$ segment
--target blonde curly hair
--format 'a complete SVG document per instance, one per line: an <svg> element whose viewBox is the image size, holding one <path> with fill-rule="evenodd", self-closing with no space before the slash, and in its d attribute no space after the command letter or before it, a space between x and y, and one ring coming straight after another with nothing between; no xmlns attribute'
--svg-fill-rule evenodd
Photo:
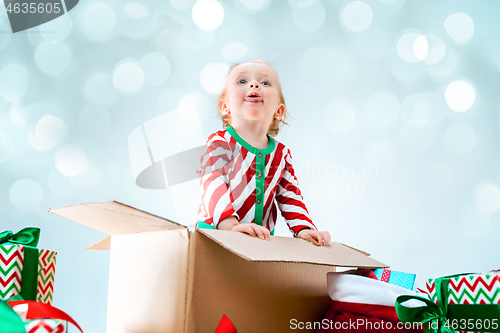
<svg viewBox="0 0 500 333"><path fill-rule="evenodd" d="M280 119L274 118L267 132L270 136L275 137L278 133L280 129L283 125L289 125L286 121L287 117L287 110L278 75L267 60L261 59L256 59L244 62L245 63L256 63L265 65L271 68L276 75L278 79L278 85L277 89L280 97L280 101L285 107L282 117ZM227 78L223 88L223 89L218 98L218 112L221 117L222 123L224 128L231 126L231 119L230 114L223 112L223 106L227 101ZM230 68L228 72L228 77L233 69L241 63L234 63Z"/></svg>

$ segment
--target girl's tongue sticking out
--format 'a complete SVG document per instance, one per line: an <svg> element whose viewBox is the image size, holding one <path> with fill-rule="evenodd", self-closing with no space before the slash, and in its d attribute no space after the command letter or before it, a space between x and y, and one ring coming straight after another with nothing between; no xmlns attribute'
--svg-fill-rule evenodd
<svg viewBox="0 0 500 333"><path fill-rule="evenodd" d="M263 101L261 97L258 93L250 93L250 94L246 96L244 100L247 102L254 103L259 103Z"/></svg>

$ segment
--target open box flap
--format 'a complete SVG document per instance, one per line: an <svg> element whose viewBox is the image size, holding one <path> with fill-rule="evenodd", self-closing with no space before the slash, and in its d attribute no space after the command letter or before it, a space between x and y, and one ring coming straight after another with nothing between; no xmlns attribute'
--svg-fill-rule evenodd
<svg viewBox="0 0 500 333"><path fill-rule="evenodd" d="M49 209L49 212L56 214L86 226L111 235L152 231L188 228L172 221L121 203L116 201L107 201L109 202L86 203L82 203L54 209Z"/></svg>
<svg viewBox="0 0 500 333"><path fill-rule="evenodd" d="M110 250L111 248L111 236L108 237L103 239L85 248L88 250Z"/></svg>
<svg viewBox="0 0 500 333"><path fill-rule="evenodd" d="M353 249L340 243L332 242L327 247L318 246L304 240L287 237L271 236L269 241L259 239L242 233L221 230L201 229L197 230L231 252L249 261L288 262L299 262L332 266L374 268L386 268L388 266L360 252L359 250Z"/></svg>

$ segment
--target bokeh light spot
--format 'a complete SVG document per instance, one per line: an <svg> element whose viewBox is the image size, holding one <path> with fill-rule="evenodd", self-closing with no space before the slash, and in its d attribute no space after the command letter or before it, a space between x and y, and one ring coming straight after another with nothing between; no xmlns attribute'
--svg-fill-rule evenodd
<svg viewBox="0 0 500 333"><path fill-rule="evenodd" d="M214 0L199 0L194 4L192 11L192 17L195 24L200 28L204 30L214 30L218 28L222 23L224 18L224 8L218 1Z"/></svg>
<svg viewBox="0 0 500 333"><path fill-rule="evenodd" d="M67 67L70 62L72 54L69 48L65 43L59 42L53 42L43 41L37 48L35 52L35 61L39 69L45 73L51 75L58 75L62 73Z"/></svg>
<svg viewBox="0 0 500 333"><path fill-rule="evenodd" d="M108 131L110 127L111 121L111 117L109 111L104 106L100 106L92 104L88 104L81 111L79 117L79 123L80 127L85 134L90 137L94 138L98 138L105 135Z"/></svg>
<svg viewBox="0 0 500 333"><path fill-rule="evenodd" d="M89 100L98 105L110 106L115 103L118 96L118 93L113 83L112 75L104 72L97 72L90 75L87 79L84 87L86 96Z"/></svg>
<svg viewBox="0 0 500 333"><path fill-rule="evenodd" d="M8 159L11 155L13 151L13 144L12 140L10 136L6 131L0 130L0 163L3 162Z"/></svg>
<svg viewBox="0 0 500 333"><path fill-rule="evenodd" d="M9 100L14 100L19 99L23 96L26 91L28 85L29 77L28 71L23 66L15 64L10 64L2 68L0 72L0 94L4 99Z"/></svg>
<svg viewBox="0 0 500 333"><path fill-rule="evenodd" d="M142 69L138 64L132 62L126 61L117 66L113 73L113 83L116 88L120 91L127 94L132 94L138 92L142 88L145 78L144 73Z"/></svg>
<svg viewBox="0 0 500 333"><path fill-rule="evenodd" d="M470 16L462 12L458 12L448 16L444 23L445 28L450 37L458 44L463 44L469 41L472 37L474 33L474 22Z"/></svg>
<svg viewBox="0 0 500 333"><path fill-rule="evenodd" d="M150 33L154 30L155 26L154 18L151 14L149 9L146 4L136 1L130 1L125 3L123 7L124 19L120 24L120 29L123 34L129 38L138 39L146 37Z"/></svg>
<svg viewBox="0 0 500 333"><path fill-rule="evenodd" d="M420 61L425 59L426 58L428 54L429 46L428 42L425 36L423 35L419 35L416 39L414 45L414 50L416 58Z"/></svg>
<svg viewBox="0 0 500 333"><path fill-rule="evenodd" d="M343 101L338 101L329 105L326 109L323 115L324 123L329 130L333 133L338 134L342 134L347 132L352 129L354 125L356 117L354 109L350 103Z"/></svg>
<svg viewBox="0 0 500 333"><path fill-rule="evenodd" d="M57 150L54 156L55 164L56 168L62 175L69 176L76 176L86 171L89 163L87 158L84 152L78 147L74 145L65 145Z"/></svg>
<svg viewBox="0 0 500 333"><path fill-rule="evenodd" d="M415 63L420 61L426 57L420 59L417 57L416 50L417 41L422 35L416 32L409 32L403 34L399 39L397 43L397 50L398 54L405 62L410 63ZM428 53L425 51L425 55ZM423 47L423 45L418 47ZM422 44L422 42L419 43ZM418 51L421 52L423 51Z"/></svg>
<svg viewBox="0 0 500 333"><path fill-rule="evenodd" d="M471 152L474 148L476 143L476 134L474 129L469 125L465 123L454 123L449 126L445 132L444 136L445 146L448 151L453 154L459 156L464 156Z"/></svg>
<svg viewBox="0 0 500 333"><path fill-rule="evenodd" d="M426 34L425 37L428 43L428 50L427 55L425 58L425 65L434 65L440 62L444 58L446 51L446 47L444 43L441 38L434 34Z"/></svg>
<svg viewBox="0 0 500 333"><path fill-rule="evenodd" d="M362 1L352 1L347 4L343 9L341 13L341 21L345 27L349 30L353 32L362 32L366 30L371 26L373 19L373 12L370 6L366 3Z"/></svg>
<svg viewBox="0 0 500 333"><path fill-rule="evenodd" d="M44 144L54 146L58 144L62 141L66 134L66 126L64 122L59 118L55 116L49 114L44 116L40 118L35 127L35 134L37 139Z"/></svg>
<svg viewBox="0 0 500 333"><path fill-rule="evenodd" d="M30 206L39 206L42 204L44 197L44 193L43 189L37 181L30 179L23 179L17 181L12 185L10 189L9 194L10 203L17 209L21 209Z"/></svg>
<svg viewBox="0 0 500 333"><path fill-rule="evenodd" d="M150 86L159 86L166 82L170 75L171 69L170 63L166 57L162 54L157 52L150 52L142 57L140 61L140 65L144 73L145 79L145 83Z"/></svg>
<svg viewBox="0 0 500 333"><path fill-rule="evenodd" d="M321 1L302 1L292 8L292 14L294 22L299 29L305 32L313 32L319 29L323 25L325 21L326 13L325 9Z"/></svg>
<svg viewBox="0 0 500 333"><path fill-rule="evenodd" d="M399 102L396 97L392 94L386 91L382 91L376 93L371 96L367 103L365 119L369 126L382 129L387 128L391 125L398 119L399 113Z"/></svg>
<svg viewBox="0 0 500 333"><path fill-rule="evenodd" d="M229 68L225 63L210 63L205 65L201 72L200 77L200 81L202 86L204 90L210 94L214 95L218 95L222 90L227 77L228 72Z"/></svg>
<svg viewBox="0 0 500 333"><path fill-rule="evenodd" d="M476 94L474 87L469 83L463 80L458 80L450 83L447 87L445 91L445 99L450 109L456 112L464 112L470 109L474 105Z"/></svg>

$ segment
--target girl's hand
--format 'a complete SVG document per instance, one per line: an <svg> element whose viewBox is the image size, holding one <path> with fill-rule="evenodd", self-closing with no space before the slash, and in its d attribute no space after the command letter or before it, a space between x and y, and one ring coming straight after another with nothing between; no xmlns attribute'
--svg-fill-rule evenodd
<svg viewBox="0 0 500 333"><path fill-rule="evenodd" d="M319 244L320 245L324 246L328 245L331 239L330 235L328 231L322 231L322 232L314 230L308 229L303 229L297 234L297 238L301 238L308 241L313 241L313 237Z"/></svg>
<svg viewBox="0 0 500 333"><path fill-rule="evenodd" d="M253 223L239 223L235 216L231 216L226 218L219 222L218 227L219 230L226 230L235 231L243 233L247 233L249 235L253 237L257 237L263 239L269 240L270 234L269 230L266 228Z"/></svg>
<svg viewBox="0 0 500 333"><path fill-rule="evenodd" d="M235 231L248 234L249 235L253 237L257 237L261 239L269 240L270 235L270 231L266 228L253 223L239 223L232 228L231 231Z"/></svg>

